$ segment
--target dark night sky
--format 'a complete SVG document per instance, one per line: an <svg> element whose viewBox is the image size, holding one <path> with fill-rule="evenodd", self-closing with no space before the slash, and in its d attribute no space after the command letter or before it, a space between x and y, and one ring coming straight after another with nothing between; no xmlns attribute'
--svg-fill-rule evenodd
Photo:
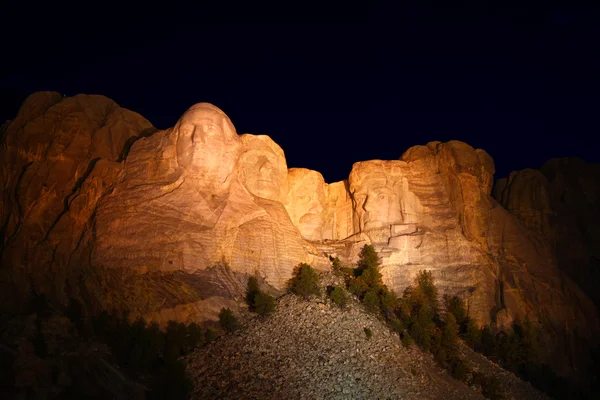
<svg viewBox="0 0 600 400"><path fill-rule="evenodd" d="M486 7L439 8L432 5L400 10L376 9L323 11L289 10L287 21L322 23L285 25L239 25L240 20L263 22L255 8L232 14L228 8L216 11L229 16L227 25L205 25L218 19L200 5L158 10L109 9L97 2L94 9L62 11L51 5L32 14L28 4L8 6L0 32L2 59L0 63L0 120L12 118L24 98L35 90L55 90L70 96L80 93L102 94L149 119L158 128L171 127L188 107L203 100L221 107L230 117L239 133L269 134L284 149L289 166L320 170L328 182L347 178L353 162L370 159L397 159L409 147L430 141L458 139L489 152L497 163L497 178L526 167L538 168L550 157L578 156L590 162L600 162L598 150L600 91L600 9L572 10L553 8L491 10Z"/></svg>

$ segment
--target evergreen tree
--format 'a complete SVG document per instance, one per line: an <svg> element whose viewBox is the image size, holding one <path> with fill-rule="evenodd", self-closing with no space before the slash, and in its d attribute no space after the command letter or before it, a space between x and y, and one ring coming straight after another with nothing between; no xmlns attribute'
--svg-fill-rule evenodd
<svg viewBox="0 0 600 400"><path fill-rule="evenodd" d="M365 244L361 250L359 254L358 269L364 270L370 268L377 268L379 264L378 256L373 245L367 245Z"/></svg>
<svg viewBox="0 0 600 400"><path fill-rule="evenodd" d="M336 256L335 258L331 256L329 256L329 260L331 261L333 269L335 270L339 270L342 266L341 260Z"/></svg>
<svg viewBox="0 0 600 400"><path fill-rule="evenodd" d="M263 316L265 316L271 313L275 310L275 299L268 294L260 290L256 277L250 277L247 284L246 301L249 306L249 310L252 312L255 312Z"/></svg>
<svg viewBox="0 0 600 400"><path fill-rule="evenodd" d="M231 332L235 331L238 327L239 323L232 310L228 308L222 308L219 314L219 322L222 328L227 332Z"/></svg>
<svg viewBox="0 0 600 400"><path fill-rule="evenodd" d="M467 314L465 306L463 300L456 296L455 296L445 298L447 312L452 314L454 316L456 321L461 329L462 333L465 330L467 321Z"/></svg>
<svg viewBox="0 0 600 400"><path fill-rule="evenodd" d="M262 316L269 315L275 311L276 305L274 297L264 292L260 291L254 296L253 306L252 304L252 310Z"/></svg>
<svg viewBox="0 0 600 400"><path fill-rule="evenodd" d="M385 319L389 321L393 318L395 318L395 311L399 304L398 298L394 292L389 290L384 286L380 292L380 301L381 311Z"/></svg>
<svg viewBox="0 0 600 400"><path fill-rule="evenodd" d="M456 320L453 313L447 313L442 333L442 347L445 349L447 354L453 356L458 352L458 338L459 328Z"/></svg>
<svg viewBox="0 0 600 400"><path fill-rule="evenodd" d="M289 286L292 293L303 297L306 299L311 295L320 295L319 277L313 268L309 264L301 263L296 267L294 275L290 281Z"/></svg>
<svg viewBox="0 0 600 400"><path fill-rule="evenodd" d="M345 290L342 288L338 286L336 286L331 290L330 295L331 300L337 305L343 309L346 305L348 301L348 297Z"/></svg>
<svg viewBox="0 0 600 400"><path fill-rule="evenodd" d="M250 306L252 306L254 302L254 296L260 291L258 281L256 277L252 276L248 279L247 286L246 295L245 299L247 304Z"/></svg>
<svg viewBox="0 0 600 400"><path fill-rule="evenodd" d="M204 338L204 334L200 326L192 321L187 327L186 337L185 342L186 348L186 352L188 352L203 344Z"/></svg>
<svg viewBox="0 0 600 400"><path fill-rule="evenodd" d="M351 293L355 294L358 298L362 298L369 288L369 287L364 280L360 277L357 277L350 280L349 289Z"/></svg>
<svg viewBox="0 0 600 400"><path fill-rule="evenodd" d="M437 293L437 289L434 284L434 280L430 271L420 271L416 278L416 288L424 297L428 303L433 309L437 310L438 306Z"/></svg>
<svg viewBox="0 0 600 400"><path fill-rule="evenodd" d="M362 301L368 311L375 314L379 313L380 309L379 292L375 289L369 289L364 296Z"/></svg>
<svg viewBox="0 0 600 400"><path fill-rule="evenodd" d="M481 342L481 331L474 320L470 318L467 318L466 328L463 337L465 341L471 348L475 349L479 349Z"/></svg>
<svg viewBox="0 0 600 400"><path fill-rule="evenodd" d="M486 356L490 358L495 358L496 352L495 338L491 329L489 325L487 325L482 328L481 335L481 347L480 351Z"/></svg>

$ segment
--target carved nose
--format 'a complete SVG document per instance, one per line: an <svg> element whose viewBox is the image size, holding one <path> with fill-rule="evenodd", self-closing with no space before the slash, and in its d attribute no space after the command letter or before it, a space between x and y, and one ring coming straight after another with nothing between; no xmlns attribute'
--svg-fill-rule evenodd
<svg viewBox="0 0 600 400"><path fill-rule="evenodd" d="M266 161L260 166L259 171L261 174L261 175L265 174L269 174L272 170L272 166L270 162Z"/></svg>

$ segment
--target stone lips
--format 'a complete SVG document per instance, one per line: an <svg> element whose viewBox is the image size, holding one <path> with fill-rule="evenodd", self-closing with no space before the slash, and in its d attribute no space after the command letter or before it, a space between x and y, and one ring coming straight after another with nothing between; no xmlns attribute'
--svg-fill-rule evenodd
<svg viewBox="0 0 600 400"><path fill-rule="evenodd" d="M490 196L495 164L488 154L459 141L433 142L408 149L399 160L374 160L355 163L347 181L326 184L319 172L287 167L283 150L266 135L238 135L225 113L209 103L199 103L188 109L173 128L156 132L148 121L101 96L80 96L64 99L55 93L36 93L25 102L16 119L3 127L1 168L2 188L2 251L2 280L15 290L4 293L7 298L24 298L28 292L45 293L64 303L69 296L77 296L99 308L131 308L144 315L180 315L173 310L186 308L181 318L201 320L216 318L217 303L232 305L243 298L244 280L255 274L273 291L283 290L297 263L306 262L325 269L329 264L327 256L338 255L346 264L354 261L363 244L374 244L380 256L385 283L401 293L420 270L431 270L442 293L464 297L471 316L481 323L509 324L513 320L529 317L551 330L576 329L586 337L598 331L596 309L574 282L563 276L547 236L535 228L543 222L522 223Z"/></svg>

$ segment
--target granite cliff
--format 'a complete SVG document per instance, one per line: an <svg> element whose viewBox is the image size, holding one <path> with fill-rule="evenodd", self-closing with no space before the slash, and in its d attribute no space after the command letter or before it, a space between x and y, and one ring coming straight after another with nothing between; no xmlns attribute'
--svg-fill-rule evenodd
<svg viewBox="0 0 600 400"><path fill-rule="evenodd" d="M81 95L64 99L56 93L42 92L29 96L14 120L4 124L1 131L0 164L1 199L0 219L2 307L17 310L32 295L45 294L60 305L75 297L91 311L129 309L135 314L163 322L170 319L204 321L215 319L220 307L241 308L246 277L256 274L272 293L282 292L297 263L306 262L319 269L329 269L329 256L338 256L344 263L353 263L363 244L374 244L380 256L385 284L401 293L421 269L431 270L442 294L458 295L466 301L470 315L481 324L505 325L526 317L541 325L559 349L592 339L599 329L596 307L577 285L586 279L563 271L572 254L567 247L557 251L555 225L545 223L547 203L518 201L500 189L500 203L491 196L495 163L486 152L458 141L430 143L408 149L398 160L374 160L355 163L347 181L326 184L320 173L304 169L288 169L283 150L266 135L239 134L225 113L210 103L198 103L186 111L173 128L159 131L140 115L124 109L105 97ZM539 190L516 178L498 188L522 187L524 192ZM573 194L564 207L577 208L580 194ZM583 245L578 260L596 256Z"/></svg>
<svg viewBox="0 0 600 400"><path fill-rule="evenodd" d="M587 163L579 158L563 158L549 160L538 170L528 169L511 173L509 177L498 180L493 195L505 208L519 219L525 226L543 237L550 246L560 269L581 287L594 302L597 308L600 304L600 295L597 289L600 281L600 165Z"/></svg>

